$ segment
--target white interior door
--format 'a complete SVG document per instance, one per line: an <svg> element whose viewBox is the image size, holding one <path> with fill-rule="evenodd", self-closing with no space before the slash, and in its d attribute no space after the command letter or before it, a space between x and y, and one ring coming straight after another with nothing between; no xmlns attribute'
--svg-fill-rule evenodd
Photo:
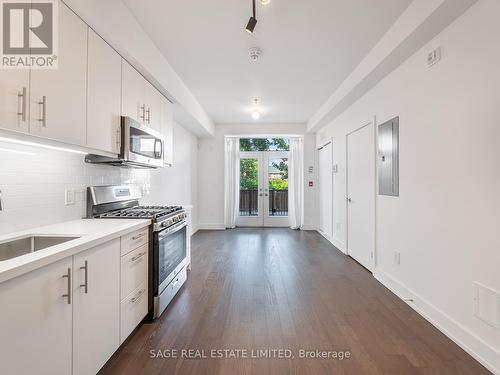
<svg viewBox="0 0 500 375"><path fill-rule="evenodd" d="M375 234L375 147L373 123L347 135L347 224L347 230L348 234L347 243L347 251L349 255L369 270L373 270L373 261Z"/></svg>
<svg viewBox="0 0 500 375"><path fill-rule="evenodd" d="M289 227L288 205L289 207L288 194L288 152L268 151L261 151L259 152L241 152L240 157L240 182L239 215L237 222L237 226L251 226L260 227L264 226L273 227Z"/></svg>
<svg viewBox="0 0 500 375"><path fill-rule="evenodd" d="M332 239L333 233L333 184L332 161L333 156L332 153L332 143L329 143L317 151L319 152L319 181L320 201L321 203L319 208L320 214L320 230L326 238Z"/></svg>

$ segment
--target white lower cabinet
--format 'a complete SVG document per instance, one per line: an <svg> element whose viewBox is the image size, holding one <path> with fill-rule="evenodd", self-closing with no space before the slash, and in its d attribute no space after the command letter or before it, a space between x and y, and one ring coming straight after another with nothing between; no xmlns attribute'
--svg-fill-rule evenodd
<svg viewBox="0 0 500 375"><path fill-rule="evenodd" d="M144 318L148 312L148 293L147 280L144 280L143 283L121 302L121 317L120 337L121 335L120 343L123 343L126 339Z"/></svg>
<svg viewBox="0 0 500 375"><path fill-rule="evenodd" d="M73 257L74 280L73 285L73 375L92 375L97 373L120 345L119 305L120 301L120 238L92 249L78 254Z"/></svg>
<svg viewBox="0 0 500 375"><path fill-rule="evenodd" d="M22 375L28 374L51 375L67 375L72 373L72 305L67 297L62 297L72 290L68 286L68 273L72 274L72 261L70 257L24 275L0 284L0 373Z"/></svg>
<svg viewBox="0 0 500 375"><path fill-rule="evenodd" d="M49 375L95 375L129 335L145 317L148 311L148 245L143 245L121 257L121 237L10 280L0 283L0 374L26 375L30 374ZM122 292L129 292L125 297Z"/></svg>

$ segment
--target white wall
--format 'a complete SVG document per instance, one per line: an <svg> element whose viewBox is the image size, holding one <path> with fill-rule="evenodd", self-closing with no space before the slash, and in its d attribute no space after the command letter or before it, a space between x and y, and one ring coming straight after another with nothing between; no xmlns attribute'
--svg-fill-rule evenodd
<svg viewBox="0 0 500 375"><path fill-rule="evenodd" d="M500 373L500 331L474 317L473 282L479 282L500 292L500 238L498 234L500 219L500 25L498 21L500 2L496 0L481 0L421 50L414 55L326 127L318 131L318 143L333 136L334 159L341 169L335 177L334 198L334 237L345 244L345 135L376 116L378 124L400 115L400 198L377 196L377 277L403 297L415 299L412 306L446 332L470 352ZM426 53L441 45L443 57L440 63L431 68L426 68ZM394 260L394 251L401 251L401 264L397 265Z"/></svg>
<svg viewBox="0 0 500 375"><path fill-rule="evenodd" d="M199 208L199 222L200 228L211 229L224 229L224 135L303 135L305 131L305 124L235 124L225 125L217 124L214 138L200 139L198 159L199 171L199 188L198 192ZM304 197L306 209L304 213L305 226L309 229L316 228L316 216L314 212L315 207L310 202L314 202L315 186L311 188L306 187ZM305 179L315 181L314 172L311 176L307 171L308 165L315 162L314 149L314 135L306 135L304 149L305 169Z"/></svg>
<svg viewBox="0 0 500 375"><path fill-rule="evenodd" d="M4 211L0 211L0 234L60 222L77 219L86 216L86 187L92 185L135 183L140 184L147 195L142 203L167 204L194 204L194 225L196 225L196 209L197 138L177 124L174 128L174 167L156 170L146 170L122 168L85 164L82 155L4 142L0 142L0 189L3 194ZM75 205L65 207L64 200L65 189L73 189L77 191Z"/></svg>

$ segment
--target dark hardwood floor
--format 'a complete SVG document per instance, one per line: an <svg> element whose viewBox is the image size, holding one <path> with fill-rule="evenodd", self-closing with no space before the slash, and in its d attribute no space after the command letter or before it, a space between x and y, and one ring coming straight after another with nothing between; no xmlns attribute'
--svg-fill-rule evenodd
<svg viewBox="0 0 500 375"><path fill-rule="evenodd" d="M186 284L161 318L155 323L142 325L102 369L101 374L204 374L406 374L432 375L437 374L490 374L486 369L379 283L362 267L341 253L315 232L303 232L286 229L236 229L228 231L200 231L193 238L192 261L193 266ZM212 358L211 349L247 349L246 358ZM345 359L323 358L300 358L300 349L329 351L332 356L345 354ZM275 357L286 357L292 354L295 358L252 358L252 349L286 349L292 352L267 352ZM178 350L177 358L162 358L171 353L172 348ZM227 352L227 356L244 355L244 351ZM201 350L199 352L181 353L183 349ZM209 358L197 358L203 354ZM152 358L151 349L157 357Z"/></svg>

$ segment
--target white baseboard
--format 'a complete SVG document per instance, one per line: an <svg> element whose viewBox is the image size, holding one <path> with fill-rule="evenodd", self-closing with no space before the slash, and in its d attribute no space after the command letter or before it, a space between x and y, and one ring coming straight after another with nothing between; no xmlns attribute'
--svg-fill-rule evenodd
<svg viewBox="0 0 500 375"><path fill-rule="evenodd" d="M345 243L335 238L332 238L331 241L332 244L338 249L345 254L346 254L346 250Z"/></svg>
<svg viewBox="0 0 500 375"><path fill-rule="evenodd" d="M489 370L496 374L500 374L500 351L487 343L451 317L417 294L403 284L387 273L377 268L374 273L374 277L401 299L404 300L412 299L407 304L473 357Z"/></svg>
<svg viewBox="0 0 500 375"><path fill-rule="evenodd" d="M198 224L198 230L224 230L226 229L224 224L217 224L209 223L201 224L202 223Z"/></svg>
<svg viewBox="0 0 500 375"><path fill-rule="evenodd" d="M303 225L301 229L305 231L315 231L317 230L316 226L308 224L307 225Z"/></svg>
<svg viewBox="0 0 500 375"><path fill-rule="evenodd" d="M191 231L191 235L194 235L199 229L199 225L194 225L196 226L193 226Z"/></svg>

